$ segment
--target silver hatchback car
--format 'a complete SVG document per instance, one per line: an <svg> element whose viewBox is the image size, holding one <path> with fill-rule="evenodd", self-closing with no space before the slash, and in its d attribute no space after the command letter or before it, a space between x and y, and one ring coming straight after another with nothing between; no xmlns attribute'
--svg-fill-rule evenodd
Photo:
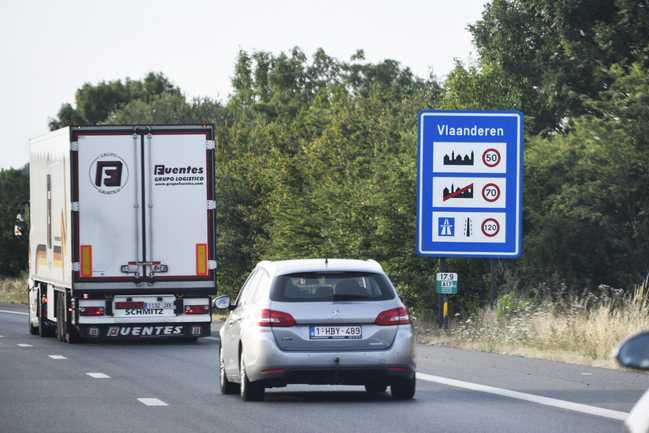
<svg viewBox="0 0 649 433"><path fill-rule="evenodd" d="M261 261L251 273L233 304L227 296L216 297L214 307L232 310L220 331L220 390L225 394L240 393L242 400L262 400L265 388L285 386L289 384L329 384L364 385L369 393L384 393L389 385L395 399L411 399L415 393L414 335L408 312L380 265L374 260L309 259L269 262Z"/></svg>

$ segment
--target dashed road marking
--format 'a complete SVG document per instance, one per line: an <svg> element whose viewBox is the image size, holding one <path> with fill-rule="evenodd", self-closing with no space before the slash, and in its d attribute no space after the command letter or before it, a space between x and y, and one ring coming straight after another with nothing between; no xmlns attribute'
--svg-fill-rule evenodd
<svg viewBox="0 0 649 433"><path fill-rule="evenodd" d="M47 355L52 359L59 360L64 359L68 359L65 356L61 355L53 354L55 355Z"/></svg>
<svg viewBox="0 0 649 433"><path fill-rule="evenodd" d="M168 404L161 400L156 398L137 398L137 400L147 406L168 406Z"/></svg>
<svg viewBox="0 0 649 433"><path fill-rule="evenodd" d="M581 375L584 376L591 376L594 374L590 372L582 372Z"/></svg>
<svg viewBox="0 0 649 433"><path fill-rule="evenodd" d="M17 343L17 346L25 348L28 347L34 347L30 344L24 343Z"/></svg>
<svg viewBox="0 0 649 433"><path fill-rule="evenodd" d="M9 310L0 309L0 312L5 313L11 314L22 315L27 316L28 314L29 313L15 311Z"/></svg>
<svg viewBox="0 0 649 433"><path fill-rule="evenodd" d="M213 336L207 336L209 337L204 337L205 340L212 340L219 341L220 339L220 338Z"/></svg>
<svg viewBox="0 0 649 433"><path fill-rule="evenodd" d="M449 386L471 390L530 402L547 406L559 408L576 412L618 420L625 420L629 414L625 412L598 407L562 400L500 388L468 382L437 376L421 373L416 374L417 379Z"/></svg>
<svg viewBox="0 0 649 433"><path fill-rule="evenodd" d="M91 377L97 379L106 379L111 377L101 372L87 372L86 374Z"/></svg>

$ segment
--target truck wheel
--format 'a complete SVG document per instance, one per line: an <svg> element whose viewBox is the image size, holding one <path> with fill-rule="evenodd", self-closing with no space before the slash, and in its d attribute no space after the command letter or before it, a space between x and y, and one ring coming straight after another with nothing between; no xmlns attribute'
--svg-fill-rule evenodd
<svg viewBox="0 0 649 433"><path fill-rule="evenodd" d="M257 382L250 382L248 378L246 373L244 359L242 352L240 358L240 396L243 401L259 401L264 399L264 386Z"/></svg>
<svg viewBox="0 0 649 433"><path fill-rule="evenodd" d="M38 331L38 335L42 337L50 337L54 336L54 332L53 328L46 319L43 319L42 316L39 320Z"/></svg>
<svg viewBox="0 0 649 433"><path fill-rule="evenodd" d="M230 382L227 377L225 370L225 365L223 356L222 349L219 349L219 379L220 389L221 393L225 395L236 394L239 390L238 384Z"/></svg>
<svg viewBox="0 0 649 433"><path fill-rule="evenodd" d="M394 399L401 400L408 400L413 398L415 393L416 387L416 380L414 376L412 378L400 380L391 384L391 394Z"/></svg>
<svg viewBox="0 0 649 433"><path fill-rule="evenodd" d="M57 322L56 320L56 336L59 341L64 342L64 327L65 323L64 316L64 307L63 303L60 298L57 304L56 311Z"/></svg>
<svg viewBox="0 0 649 433"><path fill-rule="evenodd" d="M39 333L39 328L38 326L34 326L32 325L31 308L29 308L28 313L28 321L29 331L31 335L38 335Z"/></svg>

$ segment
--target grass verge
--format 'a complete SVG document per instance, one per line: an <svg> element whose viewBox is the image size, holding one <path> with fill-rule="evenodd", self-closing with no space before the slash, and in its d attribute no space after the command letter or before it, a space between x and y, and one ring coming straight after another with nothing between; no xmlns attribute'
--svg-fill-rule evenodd
<svg viewBox="0 0 649 433"><path fill-rule="evenodd" d="M10 278L0 277L0 303L17 304L27 304L27 285L26 278Z"/></svg>
<svg viewBox="0 0 649 433"><path fill-rule="evenodd" d="M485 308L468 318L454 318L448 331L440 330L430 324L418 324L418 340L424 344L440 345L566 362L600 367L617 368L616 362L611 358L611 351L626 337L639 331L649 329L649 278L631 293L626 294L606 286L600 286L597 291L586 292L580 296L568 296L561 299L551 299L535 300L508 293L501 296L495 308Z"/></svg>

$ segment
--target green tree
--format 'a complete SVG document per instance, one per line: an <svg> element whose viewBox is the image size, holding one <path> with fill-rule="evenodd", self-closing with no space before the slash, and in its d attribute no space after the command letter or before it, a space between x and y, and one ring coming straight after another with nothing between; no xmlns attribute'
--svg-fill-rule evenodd
<svg viewBox="0 0 649 433"><path fill-rule="evenodd" d="M51 130L71 125L97 124L105 121L111 113L123 107L132 101L139 101L147 103L162 95L171 95L180 96L180 89L174 85L161 73L150 72L143 80L116 80L107 82L103 81L96 84L86 83L75 92L75 108L68 103L63 104L56 117L50 120L49 125Z"/></svg>
<svg viewBox="0 0 649 433"><path fill-rule="evenodd" d="M0 170L0 275L16 276L23 272L27 271L28 253L28 229L21 237L16 237L14 230L17 215L23 212L29 199L29 187L28 166L21 169L6 169Z"/></svg>

